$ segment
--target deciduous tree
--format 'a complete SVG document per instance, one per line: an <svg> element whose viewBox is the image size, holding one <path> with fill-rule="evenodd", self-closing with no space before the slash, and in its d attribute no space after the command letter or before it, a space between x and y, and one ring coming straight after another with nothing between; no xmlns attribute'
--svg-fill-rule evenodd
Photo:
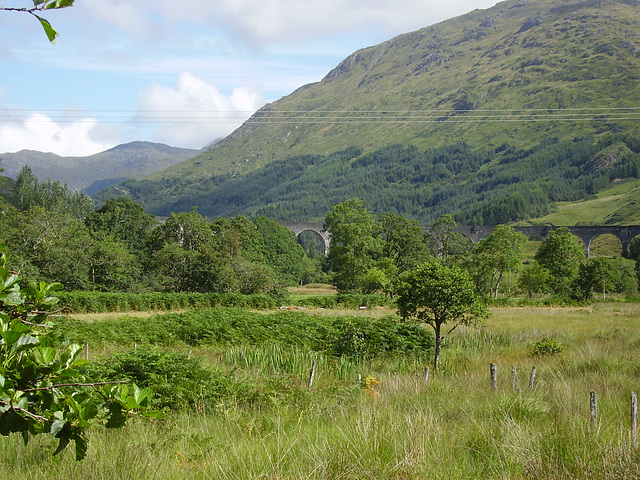
<svg viewBox="0 0 640 480"><path fill-rule="evenodd" d="M383 244L382 239L378 234L374 215L366 210L362 201L355 198L335 206L327 215L323 226L331 235L331 245L328 259L334 276L334 283L340 291L362 291L365 277L371 268L376 267L376 262L382 257Z"/></svg>
<svg viewBox="0 0 640 480"><path fill-rule="evenodd" d="M524 249L527 239L522 233L515 231L511 226L499 225L473 249L472 261L484 283L488 286L489 294L492 298L497 298L501 282L505 273L510 272L516 272L521 269Z"/></svg>
<svg viewBox="0 0 640 480"><path fill-rule="evenodd" d="M435 244L432 236L426 233L417 221L398 215L390 213L383 213L379 219L381 235L384 242L383 249L383 256L391 259L394 263L399 273L412 269L428 261L436 253Z"/></svg>
<svg viewBox="0 0 640 480"><path fill-rule="evenodd" d="M567 295L570 291L571 284L577 276L581 262L585 257L583 248L567 227L560 227L549 235L541 245L535 257L536 261L550 272L551 276L550 284L552 292L562 295Z"/></svg>
<svg viewBox="0 0 640 480"><path fill-rule="evenodd" d="M414 320L428 324L434 329L435 336L434 369L438 366L443 338L460 325L467 325L475 323L488 315L486 308L476 295L474 283L466 271L456 266L445 266L438 262L424 264L416 269L406 272L400 276L396 288L398 312L403 320ZM445 324L452 326L444 335L442 330Z"/></svg>

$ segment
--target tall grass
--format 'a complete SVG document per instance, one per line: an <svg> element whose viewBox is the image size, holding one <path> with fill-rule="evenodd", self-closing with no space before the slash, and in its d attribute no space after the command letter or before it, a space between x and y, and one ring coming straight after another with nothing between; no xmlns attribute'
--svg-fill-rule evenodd
<svg viewBox="0 0 640 480"><path fill-rule="evenodd" d="M593 309L498 309L482 329L464 329L451 336L443 353L444 367L425 381L423 371L428 359L398 356L341 360L345 363L337 368L330 356L284 345L238 346L214 350L206 346L195 347L192 356L237 378L251 379L269 400L247 405L227 397L207 413L173 412L167 419L151 423L138 420L119 431L93 430L86 461L76 463L69 451L56 458L49 455L55 443L38 437L26 447L18 437L0 438L4 454L0 466L0 478L165 479L479 479L640 479L640 451L629 443L629 392L640 389L640 359L637 354L640 343L640 315L636 309L601 305ZM532 356L530 347L544 335L560 342L564 348L561 354ZM589 391L598 393L598 417L592 426L589 412ZM498 391L490 389L489 362L498 364ZM375 377L381 382L371 390L358 383L356 375ZM309 367L315 357L318 367L317 383L307 389ZM528 389L528 373L535 364L538 372L533 390ZM516 390L511 387L511 366L517 366Z"/></svg>

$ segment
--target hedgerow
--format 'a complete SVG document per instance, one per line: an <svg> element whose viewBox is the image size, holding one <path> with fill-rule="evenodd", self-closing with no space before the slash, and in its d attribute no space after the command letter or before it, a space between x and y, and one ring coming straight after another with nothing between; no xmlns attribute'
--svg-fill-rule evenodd
<svg viewBox="0 0 640 480"><path fill-rule="evenodd" d="M232 293L161 292L139 294L120 292L104 292L72 291L70 292L57 292L60 307L67 313L92 313L138 311L167 311L197 308L228 307L239 307L259 309L277 308L285 303L285 297L267 295L263 294L247 295Z"/></svg>

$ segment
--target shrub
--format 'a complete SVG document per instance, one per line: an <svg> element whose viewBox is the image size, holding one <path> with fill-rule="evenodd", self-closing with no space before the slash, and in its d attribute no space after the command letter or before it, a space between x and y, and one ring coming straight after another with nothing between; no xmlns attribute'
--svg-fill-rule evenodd
<svg viewBox="0 0 640 480"><path fill-rule="evenodd" d="M131 352L115 355L107 360L83 365L84 373L94 381L133 380L139 385L150 388L154 392L153 405L157 408L206 410L223 397L231 395L234 389L233 383L218 371L204 367L200 361L183 354L138 349Z"/></svg>
<svg viewBox="0 0 640 480"><path fill-rule="evenodd" d="M551 355L558 354L562 352L564 348L560 343L544 335L541 340L533 343L531 349L531 356Z"/></svg>

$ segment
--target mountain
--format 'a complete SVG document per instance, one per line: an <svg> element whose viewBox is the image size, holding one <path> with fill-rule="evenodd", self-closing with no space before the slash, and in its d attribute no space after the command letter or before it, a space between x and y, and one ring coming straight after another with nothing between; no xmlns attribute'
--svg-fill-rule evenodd
<svg viewBox="0 0 640 480"><path fill-rule="evenodd" d="M320 220L331 206L355 195L362 197L373 211L395 211L425 222L442 213L453 212L463 221L478 223L519 220L549 213L555 201L579 201L608 187L611 182L636 177L638 168L640 29L637 0L508 0L486 10L475 10L467 14L353 53L319 82L301 87L290 95L263 107L235 132L201 154L138 181L127 181L117 189L141 202L153 213L164 214L197 206L203 215L266 214L277 220ZM115 193L106 191L96 197L105 198Z"/></svg>
<svg viewBox="0 0 640 480"><path fill-rule="evenodd" d="M1 164L7 177L16 178L23 165L29 165L38 179L44 181L50 179L68 183L69 188L85 190L90 194L100 189L91 186L95 183L103 188L128 178L138 178L173 165L197 154L198 150L171 147L163 144L137 141L114 147L106 151L86 157L62 157L52 153L25 150L15 153L0 153Z"/></svg>

